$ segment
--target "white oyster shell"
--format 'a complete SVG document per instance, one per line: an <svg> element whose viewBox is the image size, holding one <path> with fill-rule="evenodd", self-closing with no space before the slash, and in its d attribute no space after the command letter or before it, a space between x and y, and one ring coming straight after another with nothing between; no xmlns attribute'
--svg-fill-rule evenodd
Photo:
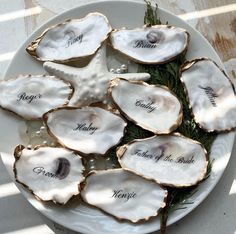
<svg viewBox="0 0 236 234"><path fill-rule="evenodd" d="M136 61L141 63L156 64L160 64L165 63L174 59L180 54L184 52L188 46L189 38L189 34L184 29L166 25L157 25L149 27L147 26L140 28L130 30L126 29L116 30L111 33L110 38L113 47L124 54L128 56Z"/></svg>
<svg viewBox="0 0 236 234"><path fill-rule="evenodd" d="M157 134L166 134L173 131L178 127L182 120L182 105L178 99L167 87L158 85L148 85L147 83L136 81L129 81L122 79L116 79L111 82L109 91L114 102L123 114L130 120L134 122L141 127Z"/></svg>
<svg viewBox="0 0 236 234"><path fill-rule="evenodd" d="M89 13L85 18L79 19L67 20L66 22L53 26L48 29L40 36L27 47L27 52L34 57L42 61L68 61L87 56L94 54L101 45L102 42L106 40L111 30L111 26L109 24L107 18L103 14L99 13Z"/></svg>
<svg viewBox="0 0 236 234"><path fill-rule="evenodd" d="M66 105L68 104L71 97L73 93L73 89L70 83L57 78L53 76L45 76L27 75L25 76L20 76L15 79L11 79L4 81L0 81L0 106L4 109L8 110L15 113L20 116L26 119L37 119L41 118L43 114L51 109Z"/></svg>
<svg viewBox="0 0 236 234"><path fill-rule="evenodd" d="M15 177L18 182L22 184L28 189L39 199L45 201L52 201L56 203L64 204L74 195L79 194L79 188L82 181L84 181L84 177L83 174L84 168L81 157L73 152L67 149L61 148L43 147L32 149L27 149L20 145L15 150L15 158L14 169Z"/></svg>
<svg viewBox="0 0 236 234"><path fill-rule="evenodd" d="M50 111L44 115L44 120L49 132L55 137L57 138L60 143L66 147L80 152L86 154L90 154L94 153L99 154L104 154L113 146L119 143L124 134L124 130L126 126L126 122L120 117L108 111L98 107L89 107L77 108L70 107L66 108L61 108L54 110Z"/></svg>
<svg viewBox="0 0 236 234"><path fill-rule="evenodd" d="M167 195L167 191L154 182L145 179L130 172L126 171L122 169L117 169L113 170L99 171L93 172L86 178L85 187L81 192L81 196L84 201L106 212L119 219L129 220L135 223L142 220L147 220L151 217L158 215L159 210L165 206L165 199Z"/></svg>
<svg viewBox="0 0 236 234"><path fill-rule="evenodd" d="M150 138L135 140L119 148L117 152L118 158L122 168L132 171L148 179L155 180L157 183L173 187L182 187L191 186L196 184L203 179L207 169L206 151L200 143L184 137L178 134L169 135L155 136Z"/></svg>
<svg viewBox="0 0 236 234"><path fill-rule="evenodd" d="M188 97L190 106L192 110L195 120L201 128L208 132L217 131L217 132L230 130L236 128L236 102L235 91L233 85L230 80L226 75L214 62L209 59L204 58L200 58L186 63L182 66L181 71L181 80L184 85L186 94Z"/></svg>

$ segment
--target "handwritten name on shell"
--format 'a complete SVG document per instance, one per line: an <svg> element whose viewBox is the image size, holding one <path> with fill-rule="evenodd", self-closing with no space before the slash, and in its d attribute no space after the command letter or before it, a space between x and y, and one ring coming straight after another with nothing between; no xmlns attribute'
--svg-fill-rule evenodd
<svg viewBox="0 0 236 234"><path fill-rule="evenodd" d="M207 96L213 107L217 107L217 105L215 99L219 96L214 92L213 88L209 86L205 87L199 85L198 87L203 90L204 90L204 91Z"/></svg>
<svg viewBox="0 0 236 234"><path fill-rule="evenodd" d="M148 49L156 48L157 45L155 44L150 43L146 40L136 40L133 46L133 48L150 48Z"/></svg>
<svg viewBox="0 0 236 234"><path fill-rule="evenodd" d="M154 111L157 107L153 104L156 104L152 101L145 102L144 100L138 99L137 99L135 103L135 106L140 107L146 109L148 113L150 113Z"/></svg>
<svg viewBox="0 0 236 234"><path fill-rule="evenodd" d="M24 92L20 93L19 93L17 97L18 98L17 101L24 101L28 103L29 104L33 102L34 100L39 99L43 96L41 94L29 95Z"/></svg>
<svg viewBox="0 0 236 234"><path fill-rule="evenodd" d="M34 169L33 167L33 172L38 175L42 175L47 177L55 179L59 179L56 174L51 172L47 172L44 168L45 167L35 167Z"/></svg>
<svg viewBox="0 0 236 234"><path fill-rule="evenodd" d="M96 131L98 130L98 127L93 126L93 123L91 123L88 125L85 123L78 123L76 128L72 129L75 131L82 131L89 132L90 135L93 135L95 132Z"/></svg>
<svg viewBox="0 0 236 234"><path fill-rule="evenodd" d="M113 194L114 195L110 196L118 199L122 199L125 201L123 202L127 202L131 199L133 199L137 197L137 194L134 192L125 192L124 190L120 189L116 190L113 190Z"/></svg>
<svg viewBox="0 0 236 234"><path fill-rule="evenodd" d="M75 35L72 36L67 40L66 47L67 48L71 46L76 43L80 43L78 44L82 43L83 38L83 34L81 34L77 36Z"/></svg>
<svg viewBox="0 0 236 234"><path fill-rule="evenodd" d="M164 152L163 152L160 154L155 155L151 153L147 150L143 150L137 149L137 151L136 149L132 155L137 155L135 156L141 157L146 159L150 159L154 161L156 164L159 160L166 161L175 163L184 164L191 164L195 163L194 156L188 157L180 156L174 159L172 155L164 155Z"/></svg>

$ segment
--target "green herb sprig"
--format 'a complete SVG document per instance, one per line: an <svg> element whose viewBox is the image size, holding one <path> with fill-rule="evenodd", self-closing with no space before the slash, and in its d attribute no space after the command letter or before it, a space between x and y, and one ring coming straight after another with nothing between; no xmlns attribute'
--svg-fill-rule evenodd
<svg viewBox="0 0 236 234"><path fill-rule="evenodd" d="M144 18L144 24L149 25L157 25L161 24L160 18L158 18L158 12L157 14L158 8L158 6L156 2L156 6L154 10L151 4L152 3L146 0L144 0L146 3L146 10Z"/></svg>
<svg viewBox="0 0 236 234"><path fill-rule="evenodd" d="M193 118L191 112L189 108L189 104L187 100L185 92L180 80L180 66L184 63L185 59L185 52L174 60L168 63L161 65L141 65L139 69L141 73L142 72L147 72L151 75L150 84L159 84L167 86L171 90L175 93L177 97L181 100L183 108L183 122L176 131L179 132L185 136L197 141L201 142L207 151L209 157L212 144L216 138L216 134L212 133L207 133L198 127ZM186 188L168 188L168 193L167 206L163 211L161 215L161 233L164 234L166 229L166 224L169 212L176 209L181 208L187 208L182 205L186 204L186 200L197 190L197 186L193 186ZM146 10L144 19L144 23L150 25L162 24L159 17L158 19L158 4L154 9L150 2L145 0L146 4ZM209 162L205 179L209 177L211 170L211 164Z"/></svg>

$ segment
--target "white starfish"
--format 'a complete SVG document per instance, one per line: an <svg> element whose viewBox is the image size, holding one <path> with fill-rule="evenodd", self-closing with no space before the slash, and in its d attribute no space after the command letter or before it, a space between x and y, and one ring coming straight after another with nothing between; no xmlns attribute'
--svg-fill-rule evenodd
<svg viewBox="0 0 236 234"><path fill-rule="evenodd" d="M88 105L95 102L106 101L107 95L107 90L109 85L109 81L117 77L126 79L131 80L148 80L151 76L147 73L136 73L116 74L109 72L107 67L106 60L106 44L100 48L96 54L90 62L86 67L78 68L56 63L50 62L45 62L43 65L44 69L49 73L54 74L54 75L70 82L74 88L74 93L70 101L69 105L72 106L84 105Z"/></svg>

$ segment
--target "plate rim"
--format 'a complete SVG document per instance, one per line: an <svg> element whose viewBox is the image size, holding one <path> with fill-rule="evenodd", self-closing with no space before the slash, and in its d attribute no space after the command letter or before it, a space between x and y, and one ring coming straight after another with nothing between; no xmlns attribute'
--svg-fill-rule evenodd
<svg viewBox="0 0 236 234"><path fill-rule="evenodd" d="M84 2L78 3L80 4L75 7L64 11L59 14L52 17L47 20L29 35L19 47L16 53L11 61L8 66L2 78L5 79L10 69L15 62L16 58L17 58L19 53L22 53L22 49L25 49L25 45L30 38L34 37L47 28L53 21L58 20L73 11L84 6L87 6L108 3L106 2L129 3L133 3L141 5L145 5L145 3L137 0L101 0L103 1L90 0L88 3ZM230 154L227 159L226 165L224 169L211 186L208 192L203 196L201 198L188 212L184 212L175 219L171 221L168 221L168 226L178 221L188 214L205 200L205 199L212 191L219 181L223 174L229 161L232 151L235 133L229 133L231 142L228 148ZM16 183L14 179L13 180L14 182L27 200L27 201L31 203L35 209L48 218L54 222L58 223L71 230L76 231L83 231L85 234L84 230L79 230L70 226L70 225L65 222L64 224L58 222L56 218L54 219L53 213L52 215L46 214L41 210L36 207L34 203L29 196L26 196L27 192L23 189ZM224 66L219 56L206 38L198 31L190 25L185 20L179 19L188 25L192 30L196 32L207 45L207 46L211 48L214 55L217 59L217 63L225 70ZM161 11L165 14L169 15L180 18L169 11L159 7L160 11ZM3 164L6 166L4 162L4 157L2 157ZM155 231L157 230L152 230Z"/></svg>

